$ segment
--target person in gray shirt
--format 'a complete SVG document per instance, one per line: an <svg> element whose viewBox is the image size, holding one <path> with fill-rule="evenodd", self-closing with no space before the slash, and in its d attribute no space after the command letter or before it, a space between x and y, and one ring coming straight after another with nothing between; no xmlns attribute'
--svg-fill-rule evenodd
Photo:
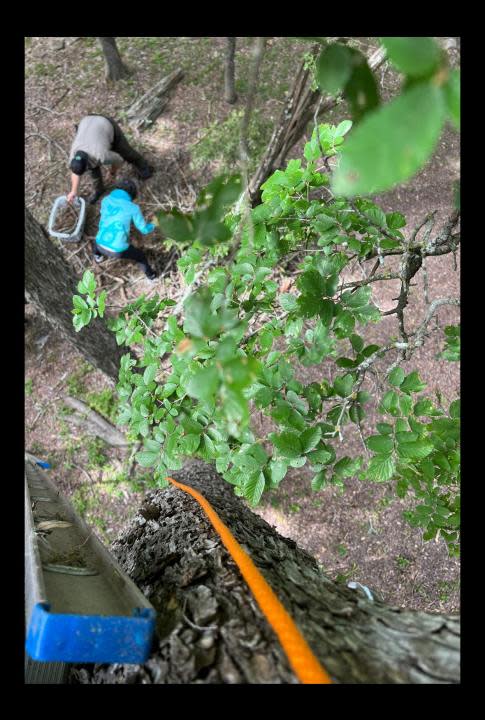
<svg viewBox="0 0 485 720"><path fill-rule="evenodd" d="M72 202L79 192L80 178L88 169L91 173L95 186L94 192L88 199L88 203L95 203L105 191L101 170L101 165L110 166L110 180L114 181L117 171L124 160L135 166L141 179L148 179L153 173L153 169L147 162L129 143L118 124L111 118L100 115L89 115L84 117L76 128L77 132L71 147L69 158L71 173L71 190L67 196L68 201Z"/></svg>

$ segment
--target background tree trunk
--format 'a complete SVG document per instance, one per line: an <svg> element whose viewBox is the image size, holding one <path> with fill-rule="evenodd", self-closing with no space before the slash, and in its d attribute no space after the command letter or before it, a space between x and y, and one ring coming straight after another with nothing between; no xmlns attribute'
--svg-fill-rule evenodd
<svg viewBox="0 0 485 720"><path fill-rule="evenodd" d="M106 79L114 82L130 75L130 71L126 65L123 62L117 47L116 41L114 37L97 37L102 49L106 64Z"/></svg>
<svg viewBox="0 0 485 720"><path fill-rule="evenodd" d="M77 334L72 323L72 296L77 293L77 285L79 279L56 246L49 238L42 226L37 222L28 209L25 209L25 290L29 298L53 327L59 330L68 341L91 363L115 381L118 379L118 370L122 352L116 343L114 334L110 332L98 317Z"/></svg>
<svg viewBox="0 0 485 720"><path fill-rule="evenodd" d="M236 102L237 96L235 89L235 59L236 37L226 37L225 65L224 76L224 100L232 105Z"/></svg>
<svg viewBox="0 0 485 720"><path fill-rule="evenodd" d="M89 684L298 683L277 639L232 560L197 502L184 492L172 486L167 489L149 492L139 512L113 545L112 550L123 567L156 608L158 637L150 659L143 665L101 665L73 669L71 681ZM390 607L377 600L372 602L359 593L326 579L315 560L253 513L235 496L231 487L209 465L193 462L173 477L197 489L205 496L252 558L292 616L314 652L336 683L457 683L459 679L459 622L457 618Z"/></svg>

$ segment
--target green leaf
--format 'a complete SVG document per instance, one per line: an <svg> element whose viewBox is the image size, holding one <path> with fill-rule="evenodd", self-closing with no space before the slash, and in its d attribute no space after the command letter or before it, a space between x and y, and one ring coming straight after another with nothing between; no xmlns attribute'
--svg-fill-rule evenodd
<svg viewBox="0 0 485 720"><path fill-rule="evenodd" d="M308 453L316 447L320 440L322 434L322 430L319 426L315 426L307 429L301 434L300 439L303 454L304 453Z"/></svg>
<svg viewBox="0 0 485 720"><path fill-rule="evenodd" d="M362 338L358 335L356 334L352 334L349 339L351 343L353 350L358 353L361 352L364 346L364 342Z"/></svg>
<svg viewBox="0 0 485 720"><path fill-rule="evenodd" d="M392 438L387 435L374 435L367 438L366 443L370 450L376 453L380 453L385 454L391 452L393 449L393 442Z"/></svg>
<svg viewBox="0 0 485 720"><path fill-rule="evenodd" d="M419 377L418 371L414 371L408 374L400 386L401 391L407 394L420 392L426 388L426 383L423 382Z"/></svg>
<svg viewBox="0 0 485 720"><path fill-rule="evenodd" d="M401 394L399 397L399 406L402 414L406 416L410 415L412 411L412 405L413 407L412 399L409 395Z"/></svg>
<svg viewBox="0 0 485 720"><path fill-rule="evenodd" d="M339 124L335 130L335 135L339 137L343 136L349 131L353 124L351 120L344 120Z"/></svg>
<svg viewBox="0 0 485 720"><path fill-rule="evenodd" d="M283 457L294 458L299 458L302 453L302 447L299 436L297 433L289 431L285 431L280 434L272 433L268 437Z"/></svg>
<svg viewBox="0 0 485 720"><path fill-rule="evenodd" d="M333 43L323 50L317 60L316 67L316 78L320 91L335 95L344 88L351 75L353 68L353 58L352 51L343 45L337 43Z"/></svg>
<svg viewBox="0 0 485 720"><path fill-rule="evenodd" d="M257 406L262 408L266 407L271 404L275 396L275 392L270 388L265 387L258 390L254 398L254 399Z"/></svg>
<svg viewBox="0 0 485 720"><path fill-rule="evenodd" d="M391 385L400 387L403 382L405 377L405 372L399 367L395 367L391 372L388 377L388 381Z"/></svg>
<svg viewBox="0 0 485 720"><path fill-rule="evenodd" d="M349 457L343 457L334 465L333 470L336 475L340 477L346 478L354 476L360 468L362 461L363 460L359 457L353 459Z"/></svg>
<svg viewBox="0 0 485 720"><path fill-rule="evenodd" d="M288 467L286 462L279 460L271 460L268 466L268 473L270 477L271 487L276 488L285 476L287 472Z"/></svg>
<svg viewBox="0 0 485 720"><path fill-rule="evenodd" d="M332 190L335 194L349 196L366 193L371 194L389 189L413 176L424 164L434 150L440 135L445 115L444 101L441 89L430 83L420 83L365 118L354 131L342 150L340 164L333 176Z"/></svg>
<svg viewBox="0 0 485 720"><path fill-rule="evenodd" d="M311 463L316 464L328 464L332 463L335 459L335 452L331 446L326 446L320 447L310 453L308 457Z"/></svg>
<svg viewBox="0 0 485 720"><path fill-rule="evenodd" d="M365 286L359 288L353 292L349 290L344 292L342 295L341 302L346 306L353 309L362 307L368 304L372 291L369 286Z"/></svg>
<svg viewBox="0 0 485 720"><path fill-rule="evenodd" d="M290 293L284 293L279 296L279 301L282 308L286 311L291 311L297 308L297 300L296 296Z"/></svg>
<svg viewBox="0 0 485 720"><path fill-rule="evenodd" d="M418 436L420 434L413 431L411 434L408 429L408 422L401 418L396 420L394 428L396 438L404 437L404 433L409 433L408 438L412 435ZM416 439L415 437L411 437L412 440Z"/></svg>
<svg viewBox="0 0 485 720"><path fill-rule="evenodd" d="M336 378L334 382L334 388L336 392L339 396L343 398L348 397L351 393L353 388L354 382L354 377L350 374L344 375L346 376Z"/></svg>
<svg viewBox="0 0 485 720"><path fill-rule="evenodd" d="M93 271L87 270L83 273L82 283L86 289L84 292L94 293L96 286L96 282L95 277Z"/></svg>
<svg viewBox="0 0 485 720"><path fill-rule="evenodd" d="M321 470L318 474L313 477L311 483L311 487L313 491L317 491L321 489L325 486L326 482L325 476L326 470Z"/></svg>
<svg viewBox="0 0 485 720"><path fill-rule="evenodd" d="M379 345L372 344L370 345L365 347L361 354L362 354L364 358L368 358L373 355L376 351L380 349Z"/></svg>
<svg viewBox="0 0 485 720"><path fill-rule="evenodd" d="M180 243L186 243L190 242L192 238L193 228L192 220L189 215L182 214L178 209L174 208L171 212L158 212L157 217L159 226L165 237Z"/></svg>
<svg viewBox="0 0 485 720"><path fill-rule="evenodd" d="M393 431L393 426L387 423L377 423L377 429L380 434L387 435L392 433Z"/></svg>
<svg viewBox="0 0 485 720"><path fill-rule="evenodd" d="M80 314L76 314L73 318L73 325L75 329L76 332L78 332L83 328L85 324Z"/></svg>
<svg viewBox="0 0 485 720"><path fill-rule="evenodd" d="M460 399L457 399L451 403L449 407L449 411L450 417L454 418L455 419L459 419L460 417Z"/></svg>
<svg viewBox="0 0 485 720"><path fill-rule="evenodd" d="M364 55L355 49L352 49L353 61L354 66L350 77L345 87L344 92L345 98L349 102L353 118L355 122L360 121L366 114L378 107L379 101L378 85Z"/></svg>
<svg viewBox="0 0 485 720"><path fill-rule="evenodd" d="M135 457L138 463L144 467L153 467L159 462L160 458L160 452L151 452L143 451L136 453Z"/></svg>
<svg viewBox="0 0 485 720"><path fill-rule="evenodd" d="M401 443L398 443L398 447L397 449L399 457L420 459L428 456L434 449L434 444L422 440L421 441Z"/></svg>
<svg viewBox="0 0 485 720"><path fill-rule="evenodd" d="M440 61L440 48L431 37L383 37L382 42L387 51L387 56L401 73L414 77L421 77L429 75L437 69Z"/></svg>
<svg viewBox="0 0 485 720"><path fill-rule="evenodd" d="M331 300L325 299L320 301L318 305L318 313L324 327L327 328L330 326L331 321L333 317L334 304ZM326 332L325 335L326 338Z"/></svg>
<svg viewBox="0 0 485 720"><path fill-rule="evenodd" d="M397 212L386 213L386 223L388 228L392 230L396 230L406 225L406 218L401 213Z"/></svg>
<svg viewBox="0 0 485 720"><path fill-rule="evenodd" d="M385 482L391 478L395 471L395 463L392 456L383 456L379 455L372 458L369 464L367 471L369 478L379 482Z"/></svg>
<svg viewBox="0 0 485 720"><path fill-rule="evenodd" d="M184 304L185 312L184 331L195 337L202 338L210 338L214 336L219 332L221 323L218 316L212 313L210 308L213 297L211 293L206 287L197 291L188 297Z"/></svg>
<svg viewBox="0 0 485 720"><path fill-rule="evenodd" d="M425 398L425 399L418 402L414 405L413 412L416 416L426 416L441 415L442 413L433 406L433 404L429 398Z"/></svg>
<svg viewBox="0 0 485 720"><path fill-rule="evenodd" d="M383 411L395 416L399 414L399 397L397 393L393 391L388 391L383 397L381 401L381 406Z"/></svg>
<svg viewBox="0 0 485 720"><path fill-rule="evenodd" d="M143 376L144 384L148 385L154 381L158 368L158 364L150 364L146 369Z"/></svg>
<svg viewBox="0 0 485 720"><path fill-rule="evenodd" d="M189 379L185 389L188 394L192 397L205 400L209 400L214 396L219 384L219 377L217 369L213 366L208 366L196 371Z"/></svg>
<svg viewBox="0 0 485 720"><path fill-rule="evenodd" d="M105 309L105 305L107 293L106 291L102 291L98 297L97 300L98 311L101 318L103 318Z"/></svg>
<svg viewBox="0 0 485 720"><path fill-rule="evenodd" d="M455 126L460 129L460 70L452 70L448 80L444 87L444 93L448 111L451 118Z"/></svg>
<svg viewBox="0 0 485 720"><path fill-rule="evenodd" d="M85 300L79 296L74 294L73 299L73 304L75 308L80 309L78 310L88 309L88 306Z"/></svg>
<svg viewBox="0 0 485 720"><path fill-rule="evenodd" d="M244 479L243 487L244 497L253 505L257 505L263 493L265 485L265 480L263 472L257 472Z"/></svg>
<svg viewBox="0 0 485 720"><path fill-rule="evenodd" d="M323 296L325 289L325 281L318 271L311 269L302 274L298 279L297 285L300 290L305 293L316 298L320 298Z"/></svg>
<svg viewBox="0 0 485 720"><path fill-rule="evenodd" d="M200 445L201 435L189 434L184 436L180 439L179 444L180 451L189 455L193 455Z"/></svg>

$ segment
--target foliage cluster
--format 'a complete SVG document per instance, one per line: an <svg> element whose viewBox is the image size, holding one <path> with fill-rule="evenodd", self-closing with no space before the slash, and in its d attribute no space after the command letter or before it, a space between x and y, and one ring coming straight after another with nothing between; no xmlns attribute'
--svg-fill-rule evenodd
<svg viewBox="0 0 485 720"><path fill-rule="evenodd" d="M370 456L353 458L340 454L343 428L351 422L360 430L371 398L362 385L372 364L403 344L392 340L386 347L364 342L365 325L379 321L382 315L372 300L370 282L344 282L342 275L353 261L379 257L384 250L406 249L405 218L399 213L384 213L373 201L362 197L351 199L332 193L325 159L338 154L352 123L346 120L337 126L319 125L304 148L305 163L294 159L264 182L261 204L251 210L245 204L240 182L234 177L218 177L203 192L193 213L183 215L176 210L159 214L158 222L169 239L190 244L179 264L188 287L181 321L173 301L141 297L107 321L119 344L137 351L136 359L129 351L122 358L118 386L120 424L127 426L132 437L143 439L143 449L136 455L140 465L151 469L161 485L170 471L182 468L183 458L195 456L212 463L239 495L256 505L265 490L277 487L290 469L306 465L312 472L311 488L316 491L330 484L344 487L344 479L355 475L366 481L392 483L398 497L412 491L418 503L406 516L410 523L424 528L426 540L442 535L452 553L457 553L459 534L459 414L457 401L437 404L421 393L426 389L418 375L393 366L388 375L389 390L381 398L379 408L383 416L376 433L364 440ZM77 290L86 297L74 296L74 323L77 330L104 311L105 295L96 296L94 275L87 271ZM296 365L319 366L325 362L332 365L332 379L304 384L297 379ZM299 258L296 285L281 292L274 273L290 259ZM251 426L251 416L257 409L270 418L275 429L265 438L257 438Z"/></svg>

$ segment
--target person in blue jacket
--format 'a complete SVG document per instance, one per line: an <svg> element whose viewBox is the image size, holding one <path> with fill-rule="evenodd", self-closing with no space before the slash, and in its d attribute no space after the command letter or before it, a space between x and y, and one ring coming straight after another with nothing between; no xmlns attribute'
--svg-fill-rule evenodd
<svg viewBox="0 0 485 720"><path fill-rule="evenodd" d="M129 238L131 223L143 234L147 234L155 230L155 224L146 222L139 206L133 202L137 194L136 184L129 179L118 183L117 188L104 198L101 204L101 213L99 229L95 239L94 250L94 258L97 263L102 262L105 257L136 261L144 272L147 278L151 280L155 279L156 273L150 266L144 252L130 244Z"/></svg>

